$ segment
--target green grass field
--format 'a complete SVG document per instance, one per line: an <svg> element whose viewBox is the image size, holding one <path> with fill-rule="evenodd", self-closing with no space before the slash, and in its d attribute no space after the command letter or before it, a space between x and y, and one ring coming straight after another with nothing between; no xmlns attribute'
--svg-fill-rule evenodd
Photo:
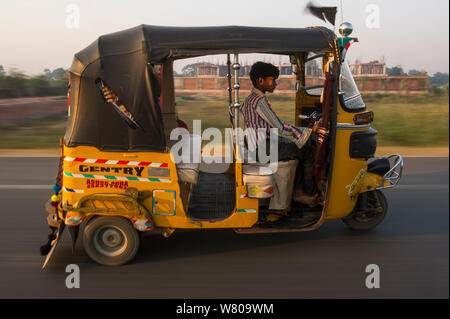
<svg viewBox="0 0 450 319"><path fill-rule="evenodd" d="M377 140L379 146L449 146L449 97L447 93L443 95L426 95L417 97L405 96L398 96L376 95L364 97L367 107L375 113L375 119L372 126L378 131ZM64 135L66 122L66 114L60 114L37 120L30 121L19 126L0 126L0 148L16 149L37 148L55 148L59 147L58 139ZM212 126L222 130L230 125L228 106L228 99L200 95L198 96L178 96L176 100L179 115L192 129L192 120L202 119L202 130ZM294 120L294 98L272 95L270 99L274 109L281 119L292 124Z"/></svg>
<svg viewBox="0 0 450 319"><path fill-rule="evenodd" d="M179 117L187 123L190 129L192 128L192 121L198 119L202 119L202 130L209 127L215 127L222 131L224 128L231 127L228 105L228 98L220 98L208 96L197 97L185 96L177 97L176 101ZM284 121L291 124L294 124L294 98L279 96L272 96L271 101L279 117ZM240 104L242 104L244 99L242 99Z"/></svg>
<svg viewBox="0 0 450 319"><path fill-rule="evenodd" d="M379 95L365 97L367 108L373 111L375 115L372 125L378 132L377 137L378 145L385 146L445 146L449 144L449 104L448 95L439 96L429 95L417 97L405 96L388 96ZM188 123L191 128L193 119L202 119L202 129L209 127L216 127L222 130L230 125L228 110L228 102L226 98L203 97L199 98L189 97L178 97L177 101L179 116ZM270 99L274 109L281 119L290 124L294 124L294 98L273 95Z"/></svg>
<svg viewBox="0 0 450 319"><path fill-rule="evenodd" d="M377 140L379 145L388 146L449 146L449 97L447 93L446 95L429 95L414 97L401 97L397 96L391 97L369 97L366 101L367 107L375 113L373 126L378 132Z"/></svg>
<svg viewBox="0 0 450 319"><path fill-rule="evenodd" d="M16 125L12 126L4 125L0 126L0 148L13 149L29 149L52 148L59 148L59 139L64 136L66 127L66 112L62 114L56 114L36 120L32 120L22 124L23 125Z"/></svg>

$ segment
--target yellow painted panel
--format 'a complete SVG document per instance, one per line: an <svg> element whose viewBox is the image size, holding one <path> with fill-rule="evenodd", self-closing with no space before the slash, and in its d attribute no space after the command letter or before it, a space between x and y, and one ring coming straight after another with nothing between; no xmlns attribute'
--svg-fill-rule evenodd
<svg viewBox="0 0 450 319"><path fill-rule="evenodd" d="M333 166L333 174L330 189L329 203L327 213L326 219L335 219L345 217L352 211L356 203L357 196L354 196L357 187L361 187L363 179L361 170L365 171L367 167L367 162L363 159L350 158L349 151L350 135L356 130L337 130L336 141L335 156Z"/></svg>
<svg viewBox="0 0 450 319"><path fill-rule="evenodd" d="M176 209L175 204L176 194L174 191L158 190L153 190L153 215L176 215Z"/></svg>
<svg viewBox="0 0 450 319"><path fill-rule="evenodd" d="M246 194L246 187L242 185L241 163L235 167L237 172L236 177L237 182L236 195L237 210L228 218L222 221L212 222L200 222L189 219L185 213L180 195L177 172L173 157L170 153L144 152L123 153L119 152L103 152L94 147L84 146L70 148L64 146L63 155L73 159L87 159L88 162L65 160L63 164L63 171L72 176L63 176L63 185L66 189L75 190L79 192L63 191L63 202L74 207L82 197L92 194L124 194L127 187L132 187L140 191L166 190L171 192L156 194L159 200L154 213L152 196L146 199L143 204L153 216L155 226L159 227L182 228L231 228L250 227L255 224L258 218L258 200L238 197ZM111 178L137 177L142 178L156 178L148 175L148 167L138 171L133 167L140 167L135 165L107 164L92 161L99 160L165 163L170 171L170 177L159 177L169 182L129 180L121 180L102 178L107 175ZM173 212L174 201L176 215L162 215L161 213ZM104 204L94 203L100 207L108 206L113 203ZM120 168L114 171L113 167ZM244 212L237 212L244 209Z"/></svg>

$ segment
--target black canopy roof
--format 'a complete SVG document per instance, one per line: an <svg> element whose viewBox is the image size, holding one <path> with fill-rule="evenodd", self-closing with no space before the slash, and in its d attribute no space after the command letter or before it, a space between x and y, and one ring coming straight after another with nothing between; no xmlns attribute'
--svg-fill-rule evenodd
<svg viewBox="0 0 450 319"><path fill-rule="evenodd" d="M152 69L152 64L164 64L167 60L195 56L226 53L270 53L287 54L296 52L329 51L333 49L335 34L329 29L322 27L300 28L275 28L234 26L214 27L170 27L141 25L134 28L101 36L87 47L75 55L71 68L70 111L64 142L66 146L90 145L106 151L164 151L168 145L166 140L161 110L161 91L158 76ZM105 101L98 87L98 80L101 80L116 93L127 110L143 129L130 128L114 107Z"/></svg>
<svg viewBox="0 0 450 319"><path fill-rule="evenodd" d="M331 30L324 27L294 28L280 28L233 26L205 27L176 27L142 25L121 31L101 36L85 49L77 53L71 71L79 74L86 65L104 56L132 53L141 50L147 50L149 63L162 64L169 56L174 58L223 53L281 53L323 51L331 51L335 35Z"/></svg>

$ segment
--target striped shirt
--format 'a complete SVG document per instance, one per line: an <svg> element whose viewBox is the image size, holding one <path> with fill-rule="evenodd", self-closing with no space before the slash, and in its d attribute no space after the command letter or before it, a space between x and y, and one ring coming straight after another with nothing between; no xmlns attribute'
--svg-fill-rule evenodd
<svg viewBox="0 0 450 319"><path fill-rule="evenodd" d="M259 144L259 142L270 137L270 128L276 128L281 135L294 137L297 145L301 148L309 137L310 133L307 128L298 128L283 122L274 112L268 99L260 90L253 88L251 93L244 102L243 108L243 112L246 128L252 128L248 134L248 143L251 148ZM307 130L307 135L302 133Z"/></svg>
<svg viewBox="0 0 450 319"><path fill-rule="evenodd" d="M259 102L264 99L264 95L257 94L253 92L248 96L243 105L243 114L245 121L245 125L247 134L247 138L248 146L250 150L254 150L259 143L261 141L265 139L270 136L270 126L257 112L257 106Z"/></svg>

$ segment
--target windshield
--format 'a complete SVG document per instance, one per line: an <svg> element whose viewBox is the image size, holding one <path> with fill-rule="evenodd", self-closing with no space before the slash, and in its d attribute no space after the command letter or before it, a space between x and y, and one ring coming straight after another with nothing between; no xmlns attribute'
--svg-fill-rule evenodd
<svg viewBox="0 0 450 319"><path fill-rule="evenodd" d="M323 84L325 77L323 73L323 54L313 52L309 52L305 64L305 90L308 95L316 96L320 96L323 90Z"/></svg>
<svg viewBox="0 0 450 319"><path fill-rule="evenodd" d="M340 83L340 91L343 92L343 103L346 108L354 110L357 109L362 109L366 107L363 101L360 93L354 80L349 66L346 60L341 64Z"/></svg>

